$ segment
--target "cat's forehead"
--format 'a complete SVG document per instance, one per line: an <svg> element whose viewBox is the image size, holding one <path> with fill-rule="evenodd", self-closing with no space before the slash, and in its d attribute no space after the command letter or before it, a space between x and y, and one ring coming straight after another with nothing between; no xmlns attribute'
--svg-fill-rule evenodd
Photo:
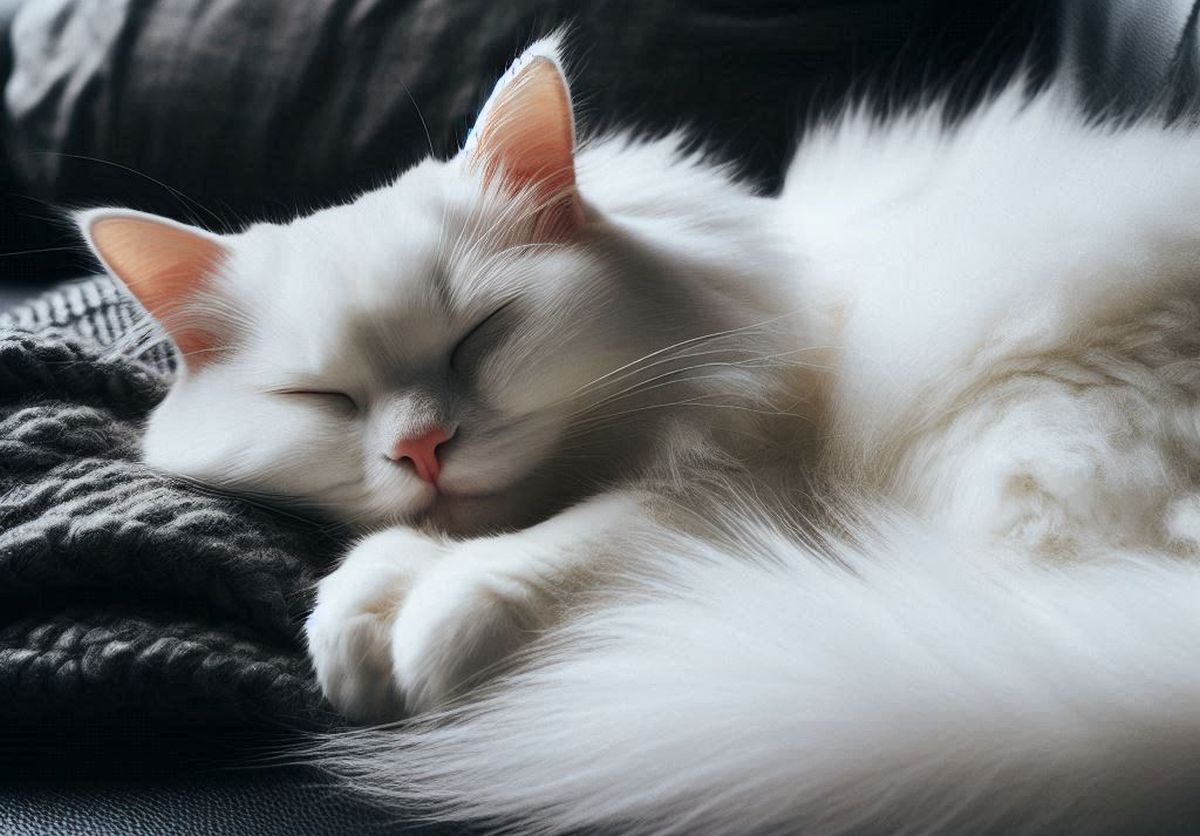
<svg viewBox="0 0 1200 836"><path fill-rule="evenodd" d="M469 226L475 209L469 192L444 162L419 166L390 186L368 194L351 203L327 209L284 225L251 228L239 241L230 273L247 307L254 311L264 337L307 354L310 365L326 354L351 352L401 362L441 354L466 324L492 303L493 292L476 280L465 253L486 259Z"/></svg>
<svg viewBox="0 0 1200 836"><path fill-rule="evenodd" d="M282 225L266 225L252 228L238 240L231 271L239 288L267 301L274 300L301 307L305 301L328 307L354 308L391 299L399 303L418 305L428 296L452 303L454 291L446 267L449 240L453 239L461 211L436 177L404 178L396 184L365 195L351 203L332 207Z"/></svg>

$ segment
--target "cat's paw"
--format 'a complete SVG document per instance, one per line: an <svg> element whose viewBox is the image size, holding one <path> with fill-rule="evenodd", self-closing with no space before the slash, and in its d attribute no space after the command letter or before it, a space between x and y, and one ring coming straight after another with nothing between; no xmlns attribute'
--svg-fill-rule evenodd
<svg viewBox="0 0 1200 836"><path fill-rule="evenodd" d="M318 584L316 605L305 626L310 655L325 697L341 714L360 722L383 722L403 717L405 701L392 667L392 629L395 616L419 577L431 569L443 554L444 545L417 532L405 529L391 529L366 538L351 550L340 566Z"/></svg>
<svg viewBox="0 0 1200 836"><path fill-rule="evenodd" d="M421 712L436 708L498 670L498 665L532 637L543 624L546 605L535 583L521 571L523 553L511 545L507 537L461 543L444 560L421 577L397 615L392 630L392 666L410 712Z"/></svg>

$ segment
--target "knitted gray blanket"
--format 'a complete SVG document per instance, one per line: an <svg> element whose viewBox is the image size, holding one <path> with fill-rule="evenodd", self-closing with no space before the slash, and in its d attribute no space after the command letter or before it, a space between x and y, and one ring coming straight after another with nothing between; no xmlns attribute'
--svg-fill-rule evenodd
<svg viewBox="0 0 1200 836"><path fill-rule="evenodd" d="M135 356L113 352L113 342L128 330L136 314L133 304L109 279L98 278L54 291L26 306L0 316L0 728L35 729L50 721L268 725L315 722L325 715L297 630L310 602L312 585L339 544L329 530L297 517L203 491L150 470L138 460L140 428L148 412L165 393L174 360L164 343Z"/></svg>

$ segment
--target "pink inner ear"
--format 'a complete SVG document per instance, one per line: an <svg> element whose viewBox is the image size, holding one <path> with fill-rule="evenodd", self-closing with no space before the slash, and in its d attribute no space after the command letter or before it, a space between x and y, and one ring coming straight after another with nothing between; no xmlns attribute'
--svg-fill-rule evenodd
<svg viewBox="0 0 1200 836"><path fill-rule="evenodd" d="M547 57L535 57L503 91L486 117L473 157L482 167L485 182L493 182L499 176L510 189L531 193L540 204L538 228L548 236L557 239L568 237L583 223L582 209L575 187L574 152L574 127L569 92L557 66Z"/></svg>
<svg viewBox="0 0 1200 836"><path fill-rule="evenodd" d="M150 219L118 216L98 219L90 225L89 234L95 248L109 269L124 283L143 305L169 332L183 355L194 355L186 361L193 368L204 361L205 353L214 347L215 337L197 323L187 321L179 315L184 302L199 290L227 253L219 243L208 236Z"/></svg>

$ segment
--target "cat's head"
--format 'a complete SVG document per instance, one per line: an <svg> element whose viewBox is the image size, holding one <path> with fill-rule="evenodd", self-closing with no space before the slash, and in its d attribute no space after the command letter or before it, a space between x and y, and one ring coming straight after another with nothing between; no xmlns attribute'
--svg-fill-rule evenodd
<svg viewBox="0 0 1200 836"><path fill-rule="evenodd" d="M181 373L149 422L144 447L146 461L158 468L222 488L300 499L346 521L370 526L429 516L452 532L513 523L565 492L570 475L600 472L596 462L571 453L571 444L587 435L580 397L597 378L690 333L667 323L631 252L613 244L612 227L589 206L576 184L574 124L570 96L553 40L531 46L495 88L462 152L450 160L425 160L388 186L356 200L282 225L263 224L223 237L153 216L108 208L83 212L77 219L93 251L166 329L181 353ZM610 440L632 451L632 438Z"/></svg>

